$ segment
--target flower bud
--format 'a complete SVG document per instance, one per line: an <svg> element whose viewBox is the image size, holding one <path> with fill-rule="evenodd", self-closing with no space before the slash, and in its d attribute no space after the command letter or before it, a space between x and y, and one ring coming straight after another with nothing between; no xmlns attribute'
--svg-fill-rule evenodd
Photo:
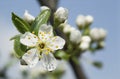
<svg viewBox="0 0 120 79"><path fill-rule="evenodd" d="M93 40L99 40L100 38L99 29L98 28L94 28L90 30L90 35Z"/></svg>
<svg viewBox="0 0 120 79"><path fill-rule="evenodd" d="M89 43L87 42L81 42L81 44L79 46L80 49L83 50L87 50L89 47Z"/></svg>
<svg viewBox="0 0 120 79"><path fill-rule="evenodd" d="M105 38L107 33L106 30L105 30L101 28L99 30L101 39L104 39Z"/></svg>
<svg viewBox="0 0 120 79"><path fill-rule="evenodd" d="M31 23L35 20L35 17L28 13L28 11L26 10L23 16L23 18L26 22Z"/></svg>
<svg viewBox="0 0 120 79"><path fill-rule="evenodd" d="M92 16L88 15L85 17L86 24L89 25L93 23L94 18Z"/></svg>
<svg viewBox="0 0 120 79"><path fill-rule="evenodd" d="M63 26L63 32L66 33L70 33L71 31L72 26L68 24L65 23Z"/></svg>
<svg viewBox="0 0 120 79"><path fill-rule="evenodd" d="M70 41L77 44L80 43L81 36L81 32L79 30L75 29L73 29L70 33Z"/></svg>
<svg viewBox="0 0 120 79"><path fill-rule="evenodd" d="M106 36L106 31L104 29L100 28L101 29L97 28L94 28L90 30L90 35L93 40L97 41L105 38Z"/></svg>
<svg viewBox="0 0 120 79"><path fill-rule="evenodd" d="M41 9L41 11L49 9L47 6L42 6Z"/></svg>
<svg viewBox="0 0 120 79"><path fill-rule="evenodd" d="M68 16L68 9L61 7L60 8L59 7L55 13L55 19L62 23L66 20L67 20Z"/></svg>
<svg viewBox="0 0 120 79"><path fill-rule="evenodd" d="M85 42L90 43L91 42L91 38L88 36L82 36L81 38L81 42Z"/></svg>
<svg viewBox="0 0 120 79"><path fill-rule="evenodd" d="M83 29L85 26L85 16L81 15L79 15L76 20L76 25L77 25L79 29Z"/></svg>

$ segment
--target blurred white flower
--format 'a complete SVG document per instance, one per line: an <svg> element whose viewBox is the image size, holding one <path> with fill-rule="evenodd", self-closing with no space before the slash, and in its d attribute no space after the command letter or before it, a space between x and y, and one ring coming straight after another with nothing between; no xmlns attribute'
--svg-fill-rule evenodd
<svg viewBox="0 0 120 79"><path fill-rule="evenodd" d="M96 41L99 40L104 39L106 36L106 31L104 29L100 28L94 28L90 30L90 35L92 39Z"/></svg>
<svg viewBox="0 0 120 79"><path fill-rule="evenodd" d="M68 9L61 7L59 7L55 13L55 17L58 21L63 22L66 20L67 20L68 16Z"/></svg>
<svg viewBox="0 0 120 79"><path fill-rule="evenodd" d="M105 38L107 33L106 30L105 30L102 28L100 28L99 30L100 34L102 40L103 39Z"/></svg>
<svg viewBox="0 0 120 79"><path fill-rule="evenodd" d="M79 30L75 29L73 29L72 31L71 29L70 36L70 41L77 44L80 43L81 36L81 32Z"/></svg>
<svg viewBox="0 0 120 79"><path fill-rule="evenodd" d="M86 42L90 43L91 41L91 40L90 36L82 36L81 38L81 42Z"/></svg>
<svg viewBox="0 0 120 79"><path fill-rule="evenodd" d="M41 11L49 9L47 6L42 6L41 9Z"/></svg>
<svg viewBox="0 0 120 79"><path fill-rule="evenodd" d="M79 29L83 29L84 28L88 25L90 25L93 21L94 20L92 16L88 15L86 16L82 15L78 15L78 17L76 19L76 25L77 25Z"/></svg>
<svg viewBox="0 0 120 79"><path fill-rule="evenodd" d="M49 26L45 24L43 24L40 28L38 34L38 36L35 35L29 32L27 32L20 37L20 42L25 45L29 47L34 47L26 52L28 53L25 53L22 57L23 60L27 63L29 67L34 67L38 62L40 57L41 62L44 67L45 68L49 71L51 71L55 69L57 65L56 63L56 59L54 57L52 53L56 50L61 49L62 49L65 43L65 40L58 36L53 36L53 30L52 26Z"/></svg>
<svg viewBox="0 0 120 79"><path fill-rule="evenodd" d="M86 24L88 24L88 25L92 23L93 23L94 19L91 15L87 15L85 18Z"/></svg>
<svg viewBox="0 0 120 79"><path fill-rule="evenodd" d="M70 33L74 28L70 25L66 23L63 25L63 32L66 33Z"/></svg>
<svg viewBox="0 0 120 79"><path fill-rule="evenodd" d="M89 36L82 36L81 38L81 42L79 46L80 49L83 50L87 50L88 49L90 45L91 39Z"/></svg>
<svg viewBox="0 0 120 79"><path fill-rule="evenodd" d="M78 17L76 19L76 25L79 27L77 28L83 29L85 26L85 16L83 15L78 15Z"/></svg>
<svg viewBox="0 0 120 79"><path fill-rule="evenodd" d="M23 16L23 18L26 22L30 23L34 21L35 19L35 17L30 14L29 13L26 9L25 12Z"/></svg>
<svg viewBox="0 0 120 79"><path fill-rule="evenodd" d="M90 45L88 42L81 42L79 46L80 49L83 50L83 51L88 49Z"/></svg>

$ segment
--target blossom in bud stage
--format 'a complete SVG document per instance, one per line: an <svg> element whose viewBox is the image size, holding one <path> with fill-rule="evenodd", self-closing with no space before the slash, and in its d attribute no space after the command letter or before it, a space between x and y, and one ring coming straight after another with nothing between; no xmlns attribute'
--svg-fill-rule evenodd
<svg viewBox="0 0 120 79"><path fill-rule="evenodd" d="M30 14L28 14L30 13L26 10L23 16L23 18L26 22L30 23L34 21L35 19L35 17Z"/></svg>
<svg viewBox="0 0 120 79"><path fill-rule="evenodd" d="M42 6L41 9L41 11L49 9L47 6Z"/></svg>
<svg viewBox="0 0 120 79"><path fill-rule="evenodd" d="M91 42L91 38L88 36L82 36L81 39L82 42L86 42L90 43Z"/></svg>
<svg viewBox="0 0 120 79"><path fill-rule="evenodd" d="M83 50L87 50L88 49L90 45L91 39L89 36L82 36L81 38L81 42L79 46L80 49Z"/></svg>
<svg viewBox="0 0 120 79"><path fill-rule="evenodd" d="M93 23L94 19L92 16L88 15L85 17L86 24L89 25L92 23Z"/></svg>
<svg viewBox="0 0 120 79"><path fill-rule="evenodd" d="M29 67L34 67L37 63L39 60L40 58L40 60L42 64L42 65L46 70L51 71L55 69L57 65L57 62L54 56L53 57L53 53L55 50L62 49L65 43L65 40L58 36L53 36L53 30L52 26L44 24L42 25L41 25L39 29L38 36L35 35L29 32L27 32L20 37L20 42L24 45L29 46L27 47L32 47L32 49L28 50L22 57L22 59L26 62Z"/></svg>
<svg viewBox="0 0 120 79"><path fill-rule="evenodd" d="M81 42L79 46L80 49L83 50L87 50L89 48L90 44L86 42Z"/></svg>
<svg viewBox="0 0 120 79"><path fill-rule="evenodd" d="M72 31L71 29L70 36L70 41L77 44L80 43L81 36L81 32L79 30L75 29L73 29Z"/></svg>
<svg viewBox="0 0 120 79"><path fill-rule="evenodd" d="M74 28L70 25L66 23L63 25L63 31L66 35L66 33L70 33Z"/></svg>
<svg viewBox="0 0 120 79"><path fill-rule="evenodd" d="M106 36L106 31L104 29L100 28L101 29L97 28L94 28L90 30L90 35L93 40L97 41L105 38Z"/></svg>
<svg viewBox="0 0 120 79"><path fill-rule="evenodd" d="M85 16L83 15L79 15L76 20L76 25L77 25L79 29L83 29L85 26Z"/></svg>
<svg viewBox="0 0 120 79"><path fill-rule="evenodd" d="M93 17L89 15L85 16L83 15L79 15L76 20L76 24L80 30L81 29L82 29L89 25L93 22Z"/></svg>
<svg viewBox="0 0 120 79"><path fill-rule="evenodd" d="M68 9L61 7L60 8L59 7L55 13L55 19L56 19L60 22L65 22L63 21L67 20L68 16Z"/></svg>

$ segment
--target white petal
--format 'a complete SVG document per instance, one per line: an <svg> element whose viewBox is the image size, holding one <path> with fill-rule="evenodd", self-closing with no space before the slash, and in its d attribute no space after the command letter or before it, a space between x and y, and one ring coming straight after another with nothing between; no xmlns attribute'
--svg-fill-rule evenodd
<svg viewBox="0 0 120 79"><path fill-rule="evenodd" d="M39 59L39 57L37 53L37 49L33 48L35 49L30 49L30 50L26 52L28 53L25 53L22 57L22 58L27 64L30 68L34 67L37 63Z"/></svg>
<svg viewBox="0 0 120 79"><path fill-rule="evenodd" d="M28 46L35 46L38 40L38 37L35 35L29 32L27 32L20 37L20 42L25 45Z"/></svg>
<svg viewBox="0 0 120 79"><path fill-rule="evenodd" d="M40 26L38 35L41 40L45 40L53 36L53 30L52 26L44 24Z"/></svg>
<svg viewBox="0 0 120 79"><path fill-rule="evenodd" d="M56 69L57 64L57 60L55 58L52 53L46 54L43 53L42 55L41 62L44 68L45 68L49 71L52 71Z"/></svg>
<svg viewBox="0 0 120 79"><path fill-rule="evenodd" d="M65 40L62 38L58 36L53 37L50 41L49 39L49 42L48 47L52 49L52 50L56 50L61 49L63 48L65 44Z"/></svg>

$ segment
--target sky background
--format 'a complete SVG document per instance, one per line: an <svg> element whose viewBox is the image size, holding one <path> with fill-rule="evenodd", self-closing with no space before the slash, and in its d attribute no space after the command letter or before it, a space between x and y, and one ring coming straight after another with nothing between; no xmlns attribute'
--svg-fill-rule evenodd
<svg viewBox="0 0 120 79"><path fill-rule="evenodd" d="M120 21L119 23L120 17L120 1L118 0L60 0L59 5L60 6L67 8L69 11L69 17L68 22L73 26L75 26L75 21L76 17L80 14L87 15L92 15L94 18L94 22L91 26L91 28L95 27L102 28L106 29L107 31L106 45L104 50L96 52L96 54L92 55L88 52L83 55L93 60L98 60L102 61L104 65L102 69L98 69L84 62L82 62L85 72L85 73L88 77L88 79L119 79L120 77L120 44L119 39L120 41L120 34L119 36L120 30ZM11 12L15 12L18 15L22 17L25 10L28 10L32 15L36 16L39 14L40 10L40 8L36 0L0 0L0 57L1 55L0 62L0 68L2 68L4 64L8 61L8 54L12 49L13 48L12 43L9 39L10 37L15 35L18 34L18 33L12 23L11 18ZM67 67L67 71L63 79L75 79L72 71L68 65ZM17 64L8 71L13 73L9 74L8 75L12 77L13 77L15 72L17 72L19 67ZM19 78L19 74L16 74L16 78L20 79Z"/></svg>

